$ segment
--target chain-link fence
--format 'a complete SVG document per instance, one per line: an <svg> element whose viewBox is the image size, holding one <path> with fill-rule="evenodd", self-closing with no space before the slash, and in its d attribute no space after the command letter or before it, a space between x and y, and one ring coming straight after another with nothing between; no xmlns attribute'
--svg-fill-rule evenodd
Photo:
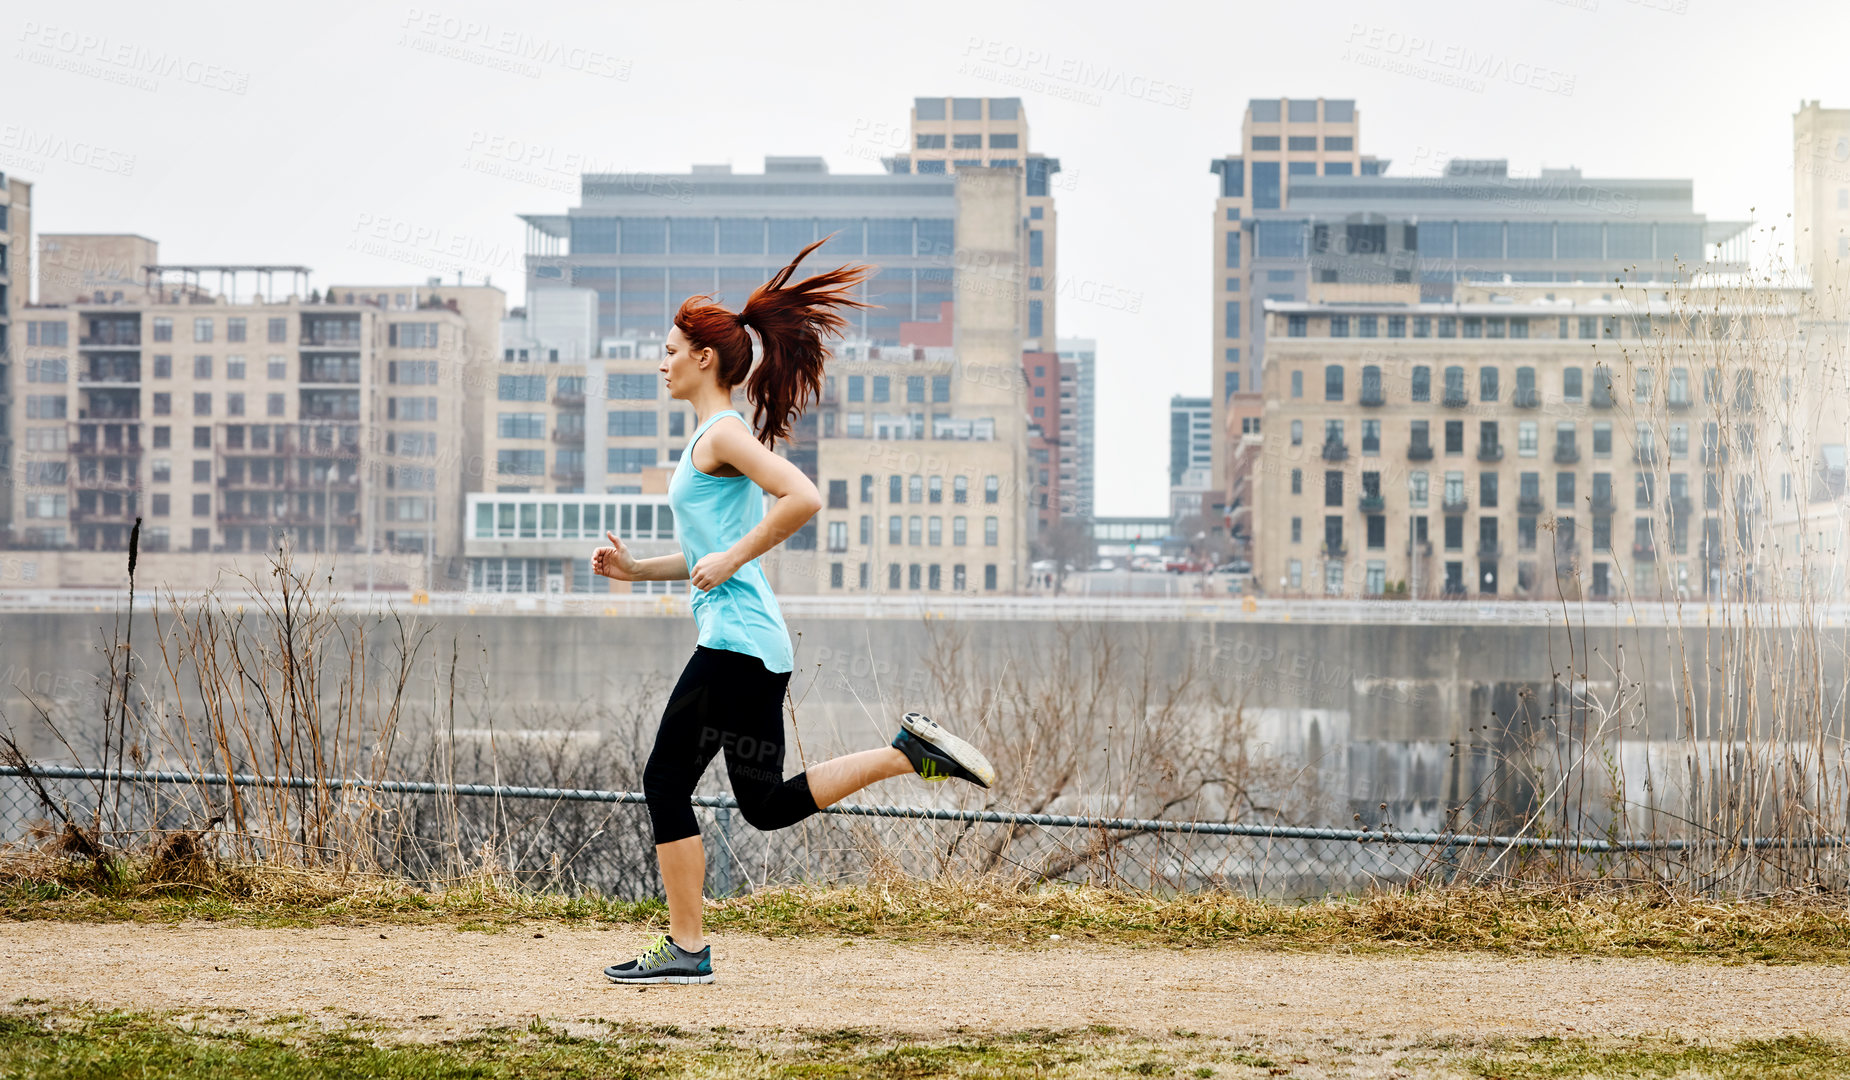
<svg viewBox="0 0 1850 1080"><path fill-rule="evenodd" d="M1504 880L1524 876L1684 880L1677 865L1702 843L1683 840L1607 840L1300 827L1282 824L1091 817L951 807L839 804L794 827L767 834L744 824L730 795L695 796L708 846L709 891L721 895L792 881L856 881L881 868L925 878L977 874L1010 880L1108 883L1164 891L1222 889L1271 898L1302 898L1416 884ZM105 839L126 847L174 830L204 831L228 851L244 839L239 797L259 793L326 802L347 822L364 823L330 842L306 827L304 811L281 843L324 861L359 856L367 866L415 881L433 882L467 869L490 865L539 888L589 889L626 898L655 895L660 887L641 792L404 781L368 781L172 772L98 770L42 766L0 768L0 837L16 845L55 833L59 821L106 822ZM1810 880L1844 881L1847 843L1841 837L1752 840L1737 846L1741 860L1754 860L1769 849L1801 853ZM264 842L276 857L277 830L269 828Z"/></svg>

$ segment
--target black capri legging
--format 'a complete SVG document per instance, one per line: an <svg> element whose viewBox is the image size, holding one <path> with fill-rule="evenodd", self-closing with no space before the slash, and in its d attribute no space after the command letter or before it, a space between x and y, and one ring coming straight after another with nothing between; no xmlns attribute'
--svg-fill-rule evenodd
<svg viewBox="0 0 1850 1080"><path fill-rule="evenodd" d="M723 751L730 780L743 817L756 828L767 831L786 827L818 812L805 774L783 778L784 731L782 708L790 673L771 673L756 656L698 646L672 692L642 779L657 845L698 835L699 830L689 800L712 757Z"/></svg>

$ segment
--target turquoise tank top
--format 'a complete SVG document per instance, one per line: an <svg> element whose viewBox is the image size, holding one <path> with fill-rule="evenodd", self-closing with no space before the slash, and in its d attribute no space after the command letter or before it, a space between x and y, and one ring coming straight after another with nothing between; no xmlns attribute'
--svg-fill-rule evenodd
<svg viewBox="0 0 1850 1080"><path fill-rule="evenodd" d="M667 491L676 521L676 532L689 572L704 555L728 550L764 518L764 491L747 476L715 476L703 472L693 465L694 445L715 422L728 415L746 421L740 412L728 409L717 413L697 427L680 457ZM690 601L698 632L697 645L757 656L769 672L792 672L794 651L778 604L758 559L754 559L717 587L705 591L690 586Z"/></svg>

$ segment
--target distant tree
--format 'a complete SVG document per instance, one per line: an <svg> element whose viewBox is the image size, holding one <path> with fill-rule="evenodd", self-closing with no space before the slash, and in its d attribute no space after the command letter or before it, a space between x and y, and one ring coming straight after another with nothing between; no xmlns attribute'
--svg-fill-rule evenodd
<svg viewBox="0 0 1850 1080"><path fill-rule="evenodd" d="M1084 519L1072 517L1061 517L1051 524L1038 537L1034 546L1035 560L1045 559L1054 561L1055 593L1062 591L1069 563L1078 571L1088 570L1096 559L1096 544L1092 536L1090 523Z"/></svg>

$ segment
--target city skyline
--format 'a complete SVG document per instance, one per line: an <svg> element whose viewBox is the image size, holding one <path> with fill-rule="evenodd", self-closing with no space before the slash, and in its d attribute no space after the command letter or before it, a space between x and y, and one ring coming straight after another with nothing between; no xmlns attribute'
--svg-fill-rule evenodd
<svg viewBox="0 0 1850 1080"><path fill-rule="evenodd" d="M538 8L510 21L484 8L339 8L297 31L305 48L273 62L247 44L266 31L246 15L191 28L147 10L108 5L83 19L21 19L0 85L34 106L0 124L0 168L35 183L35 232L135 232L162 238L165 257L181 262L300 262L315 268L315 285L356 280L490 278L521 303L521 211L575 202L578 171L677 172L712 162L755 173L762 155L820 154L834 172L879 173L881 156L905 149L911 101L919 95L1020 96L1035 120L1035 145L1061 158L1062 335L1098 340L1098 513L1160 513L1168 397L1208 393L1202 329L1211 301L1200 275L1216 181L1200 163L1238 149L1240 114L1251 96L1351 97L1368 115L1367 152L1389 159L1391 175L1433 175L1448 157L1507 157L1514 173L1576 165L1591 177L1693 177L1696 208L1714 218L1755 218L1754 239L1783 223L1791 202L1790 116L1801 100L1829 95L1795 73L1817 69L1844 15L1824 5L1790 5L1714 34L1719 16L1674 5L1537 3L1496 20L1464 5L1436 5L1414 17L1344 4L1309 32L1276 10L1240 11L1239 40L1297 37L1290 54L1254 49L1230 66L1226 49L1152 32L1108 36L989 10L914 28L903 56L849 51L880 25L838 4L794 25L729 6L713 34L767 45L706 73L665 14ZM1668 123L1641 123L1626 110L1633 98L1641 111L1671 99ZM803 107L760 106L762 85L776 85ZM296 57L346 57L327 69ZM1730 79L1697 78L1721 64Z"/></svg>

